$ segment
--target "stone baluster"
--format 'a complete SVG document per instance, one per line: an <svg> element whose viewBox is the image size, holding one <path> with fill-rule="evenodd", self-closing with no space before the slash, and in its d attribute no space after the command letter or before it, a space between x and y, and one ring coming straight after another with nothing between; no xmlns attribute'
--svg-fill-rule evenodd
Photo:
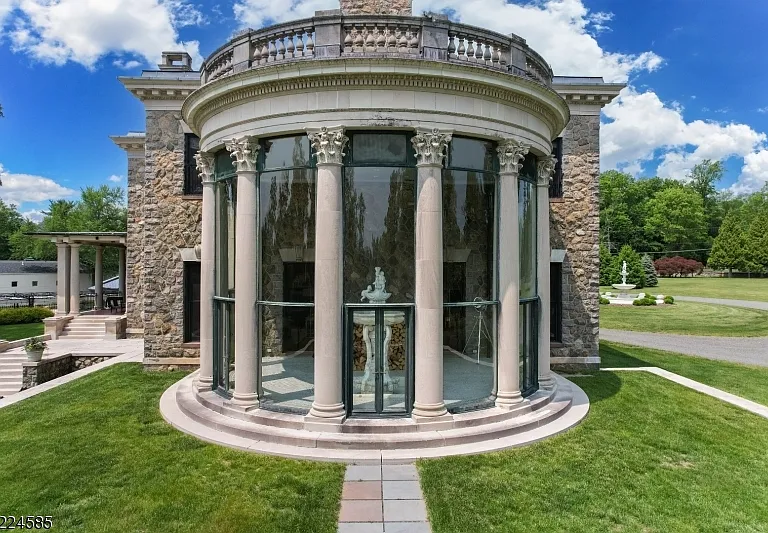
<svg viewBox="0 0 768 533"><path fill-rule="evenodd" d="M213 389L214 327L213 298L215 294L215 243L216 223L215 186L213 178L214 168L214 159L212 155L204 152L199 152L195 158L203 186L202 199L202 222L200 258L201 262L200 297L200 372L196 384L199 391L209 390Z"/></svg>
<svg viewBox="0 0 768 533"><path fill-rule="evenodd" d="M257 236L257 158L259 146L254 138L248 136L234 139L226 143L226 147L234 160L237 177L237 206L235 230L235 245L237 252L237 260L235 267L235 386L232 403L245 409L255 406L258 401L258 382L259 368L256 301L258 296L257 287L257 257L258 253Z"/></svg>
<svg viewBox="0 0 768 533"><path fill-rule="evenodd" d="M348 140L342 128L330 129L324 127L318 132L310 132L309 137L316 160L317 176L317 207L316 214L315 305L314 400L306 424L323 423L325 431L339 431L345 415L342 394L343 319L342 315L343 297L342 277L343 259L343 222L342 167L344 153Z"/></svg>
<svg viewBox="0 0 768 533"><path fill-rule="evenodd" d="M395 51L397 46L397 40L395 35L395 31L392 27L388 27L387 51L390 52Z"/></svg>
<svg viewBox="0 0 768 533"><path fill-rule="evenodd" d="M354 52L362 52L364 44L364 40L361 28L355 26L354 29L355 36L354 39Z"/></svg>
<svg viewBox="0 0 768 533"><path fill-rule="evenodd" d="M474 60L475 51L474 46L474 41L472 37L468 37L468 47L466 51L466 56L469 61Z"/></svg>
<svg viewBox="0 0 768 533"><path fill-rule="evenodd" d="M433 419L447 415L443 394L443 305L442 170L445 153L451 140L451 134L435 130L429 131L418 131L412 139L417 161L417 196L415 228L416 237L415 252L415 398L413 409L413 419Z"/></svg>
<svg viewBox="0 0 768 533"><path fill-rule="evenodd" d="M303 29L299 29L296 33L295 53L295 57L304 57L304 46L303 37L304 33Z"/></svg>
<svg viewBox="0 0 768 533"><path fill-rule="evenodd" d="M295 35L292 31L287 35L286 42L287 40L286 47L286 58L291 59L296 58L295 51L295 45L294 43Z"/></svg>
<svg viewBox="0 0 768 533"><path fill-rule="evenodd" d="M352 27L345 27L344 49L344 53L348 53L352 51L353 43L354 43L353 39L352 34L354 30Z"/></svg>
<svg viewBox="0 0 768 533"><path fill-rule="evenodd" d="M463 35L458 35L459 45L457 51L457 58L460 59L464 59L466 53L465 40Z"/></svg>
<svg viewBox="0 0 768 533"><path fill-rule="evenodd" d="M538 316L538 376L539 386L546 389L553 389L556 383L550 369L550 282L551 254L549 234L550 223L549 208L549 186L556 164L556 158L551 154L539 159L537 168L537 282L540 305Z"/></svg>
<svg viewBox="0 0 768 533"><path fill-rule="evenodd" d="M456 52L457 48L455 42L455 34L453 33L449 33L449 39L448 50L447 48L449 58L455 58L456 56Z"/></svg>
<svg viewBox="0 0 768 533"><path fill-rule="evenodd" d="M365 51L375 51L375 41L373 33L370 29L364 26L364 30L366 34L365 41Z"/></svg>
<svg viewBox="0 0 768 533"><path fill-rule="evenodd" d="M307 37L307 41L305 44L305 57L314 57L314 47L315 46L313 41L312 34L314 30L311 28L305 29Z"/></svg>
<svg viewBox="0 0 768 533"><path fill-rule="evenodd" d="M385 30L381 28L376 27L377 36L376 39L376 48L378 52L384 52L386 48L386 43Z"/></svg>
<svg viewBox="0 0 768 533"><path fill-rule="evenodd" d="M509 409L523 400L520 390L519 303L519 265L520 261L518 207L518 178L524 157L528 153L529 147L514 139L504 139L497 148L500 166L499 204L502 208L499 214L498 239L499 244L498 263L499 306L498 321L497 386L496 407Z"/></svg>

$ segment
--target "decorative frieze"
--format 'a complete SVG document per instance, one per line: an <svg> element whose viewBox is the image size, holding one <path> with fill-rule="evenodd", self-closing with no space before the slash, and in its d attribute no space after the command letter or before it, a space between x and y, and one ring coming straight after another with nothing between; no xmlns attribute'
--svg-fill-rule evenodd
<svg viewBox="0 0 768 533"><path fill-rule="evenodd" d="M529 146L515 139L503 139L498 145L497 150L500 167L500 173L513 173L517 174L521 169L523 160L529 151Z"/></svg>
<svg viewBox="0 0 768 533"><path fill-rule="evenodd" d="M203 183L208 183L213 182L214 168L214 157L210 154L206 152L200 152L195 155L196 166Z"/></svg>
<svg viewBox="0 0 768 533"><path fill-rule="evenodd" d="M344 155L344 151L349 140L342 128L330 130L326 127L322 127L319 132L314 132L307 134L311 143L313 152L317 160L317 164L342 164Z"/></svg>
<svg viewBox="0 0 768 533"><path fill-rule="evenodd" d="M537 171L537 184L540 186L549 187L555 168L557 162L556 157L549 153L548 155L538 158Z"/></svg>
<svg viewBox="0 0 768 533"><path fill-rule="evenodd" d="M234 161L237 172L256 172L259 147L254 138L247 136L232 139L232 140L226 143L226 147Z"/></svg>
<svg viewBox="0 0 768 533"><path fill-rule="evenodd" d="M452 138L452 134L441 132L435 128L431 131L418 131L411 141L416 154L417 162L417 166L426 165L442 166L445 155L446 149Z"/></svg>

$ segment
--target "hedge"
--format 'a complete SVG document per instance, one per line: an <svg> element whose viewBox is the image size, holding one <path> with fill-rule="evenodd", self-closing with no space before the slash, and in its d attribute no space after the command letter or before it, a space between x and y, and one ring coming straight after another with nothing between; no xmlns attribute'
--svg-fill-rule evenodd
<svg viewBox="0 0 768 533"><path fill-rule="evenodd" d="M42 319L54 316L53 310L43 307L21 307L17 308L6 308L0 309L0 325L21 324L40 322Z"/></svg>

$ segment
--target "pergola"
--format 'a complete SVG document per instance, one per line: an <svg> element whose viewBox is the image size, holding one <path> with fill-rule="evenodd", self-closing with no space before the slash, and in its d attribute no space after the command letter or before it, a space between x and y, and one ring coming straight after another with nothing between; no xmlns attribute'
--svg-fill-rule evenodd
<svg viewBox="0 0 768 533"><path fill-rule="evenodd" d="M103 250L105 246L117 247L119 252L119 295L125 298L126 274L126 232L35 232L25 234L31 237L49 240L57 245L57 315L79 315L80 303L80 255L79 250L82 245L93 246L96 250L94 274L94 281L96 293L96 310L103 309Z"/></svg>

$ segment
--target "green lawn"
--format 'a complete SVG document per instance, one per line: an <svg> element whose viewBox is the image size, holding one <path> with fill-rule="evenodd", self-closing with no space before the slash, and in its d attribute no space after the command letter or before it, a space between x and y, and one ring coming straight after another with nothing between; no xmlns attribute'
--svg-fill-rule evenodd
<svg viewBox="0 0 768 533"><path fill-rule="evenodd" d="M591 397L591 412L582 424L564 434L527 447L491 454L419 462L422 482L434 533L594 532L599 533L624 532L692 533L697 532L768 532L768 421L650 374L600 372L591 377L573 378Z"/></svg>
<svg viewBox="0 0 768 533"><path fill-rule="evenodd" d="M0 340L12 341L35 336L43 335L44 331L44 324L40 322L38 323L22 324L0 325Z"/></svg>
<svg viewBox="0 0 768 533"><path fill-rule="evenodd" d="M715 298L749 300L768 302L768 278L753 279L733 278L716 278L694 277L692 278L658 278L659 283L657 287L647 288L642 291L654 294L660 294L676 296L693 296ZM617 292L612 287L600 286L601 292L610 291Z"/></svg>
<svg viewBox="0 0 768 533"><path fill-rule="evenodd" d="M185 375L179 372L145 373L140 365L120 364L98 372L12 406L0 410L0 515L52 515L55 531L157 532L335 532L344 470L344 465L293 461L242 452L204 443L172 428L163 421L157 408L162 391Z"/></svg>
<svg viewBox="0 0 768 533"><path fill-rule="evenodd" d="M601 341L600 346L601 366L607 368L649 366L656 366L706 384L746 398L768 406L768 367L745 365L690 356L680 354Z"/></svg>
<svg viewBox="0 0 768 533"><path fill-rule="evenodd" d="M600 324L602 328L638 331L692 335L731 337L745 337L768 336L768 312L755 309L677 301L674 305L646 306L600 305Z"/></svg>

